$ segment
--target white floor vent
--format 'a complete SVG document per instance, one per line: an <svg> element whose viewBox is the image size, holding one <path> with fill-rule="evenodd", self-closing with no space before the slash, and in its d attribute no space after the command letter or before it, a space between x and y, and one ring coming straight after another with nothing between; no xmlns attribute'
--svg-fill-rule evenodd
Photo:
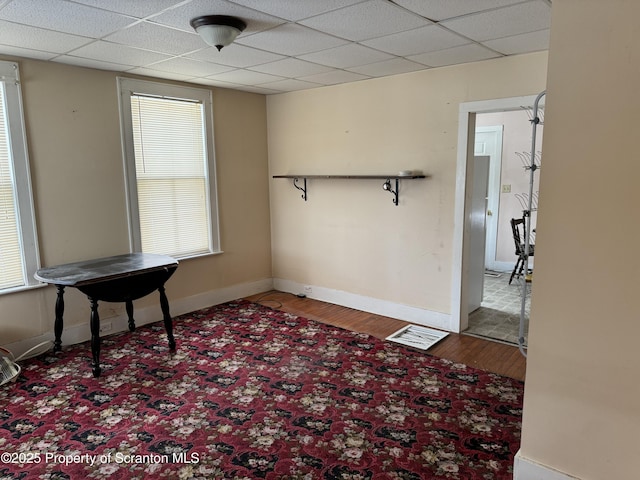
<svg viewBox="0 0 640 480"><path fill-rule="evenodd" d="M10 382L15 382L20 373L21 369L19 365L10 360L9 358L4 356L0 356L0 386Z"/></svg>
<svg viewBox="0 0 640 480"><path fill-rule="evenodd" d="M386 337L387 340L420 349L427 350L439 341L447 337L449 333L415 325L408 325Z"/></svg>

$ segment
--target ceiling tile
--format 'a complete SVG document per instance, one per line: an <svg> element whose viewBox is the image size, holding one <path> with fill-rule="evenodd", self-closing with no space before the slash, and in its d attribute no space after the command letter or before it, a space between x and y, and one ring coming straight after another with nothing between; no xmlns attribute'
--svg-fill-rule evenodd
<svg viewBox="0 0 640 480"><path fill-rule="evenodd" d="M350 67L386 60L393 58L391 55L354 43L301 56L300 58L313 62L338 68L343 68Z"/></svg>
<svg viewBox="0 0 640 480"><path fill-rule="evenodd" d="M477 41L482 41L527 33L549 28L551 7L543 2L529 2L512 6L450 20L440 23L445 27Z"/></svg>
<svg viewBox="0 0 640 480"><path fill-rule="evenodd" d="M233 43L219 51L215 47L211 47L186 55L187 57L199 60L215 62L224 65L240 68L250 67L287 58L284 56L268 52L241 45L237 43Z"/></svg>
<svg viewBox="0 0 640 480"><path fill-rule="evenodd" d="M284 1L262 0L234 0L234 3L240 4L272 15L292 21L296 21L350 5L361 2L363 0L306 0Z"/></svg>
<svg viewBox="0 0 640 480"><path fill-rule="evenodd" d="M429 25L424 27L382 37L368 40L361 43L396 55L404 56L445 49L464 44L470 43L470 41L437 25Z"/></svg>
<svg viewBox="0 0 640 480"><path fill-rule="evenodd" d="M349 71L373 77L379 77L406 73L425 69L425 66L402 58L393 58L393 59L355 67L351 68L348 68Z"/></svg>
<svg viewBox="0 0 640 480"><path fill-rule="evenodd" d="M169 56L158 53L103 41L97 41L93 43L75 50L69 54L72 56L84 58L131 66L136 66L148 64L171 58Z"/></svg>
<svg viewBox="0 0 640 480"><path fill-rule="evenodd" d="M245 37L238 37L236 40L237 43L284 55L293 56L309 53L334 47L348 43L347 41L295 24L287 23L276 28Z"/></svg>
<svg viewBox="0 0 640 480"><path fill-rule="evenodd" d="M331 70L330 68L325 66L316 64L293 58L285 58L285 59L253 67L252 69L260 72L292 78L311 75L319 73L323 73Z"/></svg>
<svg viewBox="0 0 640 480"><path fill-rule="evenodd" d="M153 70L149 68L142 67L128 70L125 72L133 74L165 79L180 81L185 81L194 82L194 78L188 75L178 73L168 72L160 72L157 70Z"/></svg>
<svg viewBox="0 0 640 480"><path fill-rule="evenodd" d="M302 90L311 88L315 88L321 86L320 84L293 79L286 79L275 82L271 82L262 84L260 86L281 92L298 90Z"/></svg>
<svg viewBox="0 0 640 480"><path fill-rule="evenodd" d="M547 50L549 47L549 38L550 34L549 30L542 30L534 32L492 40L485 41L483 44L492 49L500 52L506 55L512 55L536 51Z"/></svg>
<svg viewBox="0 0 640 480"><path fill-rule="evenodd" d="M72 0L75 2L102 9L132 16L139 18L143 18L184 2L184 0L146 0L142 1L122 0Z"/></svg>
<svg viewBox="0 0 640 480"><path fill-rule="evenodd" d="M421 27L431 22L383 0L368 0L368 1L313 17L299 22L312 28L332 34L339 37L355 41L360 41L399 32L404 30Z"/></svg>
<svg viewBox="0 0 640 480"><path fill-rule="evenodd" d="M247 92L260 94L265 95L280 93L282 92L267 88L265 88L261 85L259 86L242 86L237 89Z"/></svg>
<svg viewBox="0 0 640 480"><path fill-rule="evenodd" d="M212 75L226 72L232 70L232 67L225 66L212 63L204 62L182 57L174 57L174 58L156 63L147 66L148 69L153 70L172 73L177 73L193 77L206 77Z"/></svg>
<svg viewBox="0 0 640 480"><path fill-rule="evenodd" d="M199 77L197 78L193 78L189 80L190 83L201 84L199 85L215 86L223 88L236 89L241 89L247 87L240 84L233 83L220 81L213 78L205 77Z"/></svg>
<svg viewBox="0 0 640 480"><path fill-rule="evenodd" d="M501 56L500 55L488 49L476 44L470 44L449 49L411 56L407 59L433 67L437 67L463 63L479 61Z"/></svg>
<svg viewBox="0 0 640 480"><path fill-rule="evenodd" d="M95 38L100 38L106 35L135 22L135 19L118 14L60 0L48 0L44 2L40 0L21 0L10 3L0 10L0 19L35 26L52 30Z"/></svg>
<svg viewBox="0 0 640 480"><path fill-rule="evenodd" d="M93 41L89 38L51 31L29 26L4 21L0 21L0 44L55 53L65 53Z"/></svg>
<svg viewBox="0 0 640 480"><path fill-rule="evenodd" d="M7 55L16 56L41 60L51 60L60 54L31 49L16 47L12 46L0 45L0 55Z"/></svg>
<svg viewBox="0 0 640 480"><path fill-rule="evenodd" d="M471 13L479 12L485 10L521 3L524 0L419 0L394 0L395 3L429 19L438 21Z"/></svg>
<svg viewBox="0 0 640 480"><path fill-rule="evenodd" d="M207 77L215 80L219 80L224 82L251 85L255 85L282 80L283 77L276 76L263 73L246 70L234 70L229 72L213 75Z"/></svg>
<svg viewBox="0 0 640 480"><path fill-rule="evenodd" d="M123 71L131 67L130 66L121 64L102 61L64 55L57 57L54 61L58 63L62 63L77 66L96 69L102 70Z"/></svg>
<svg viewBox="0 0 640 480"><path fill-rule="evenodd" d="M108 41L163 53L175 55L180 55L200 49L208 47L198 35L194 33L189 33L147 22L141 22L131 27L123 30L106 37Z"/></svg>
<svg viewBox="0 0 640 480"><path fill-rule="evenodd" d="M356 81L368 79L369 77L357 73L340 70L334 70L329 72L300 78L300 80L327 85L331 85Z"/></svg>
<svg viewBox="0 0 640 480"><path fill-rule="evenodd" d="M272 16L225 0L194 0L177 8L169 10L151 18L150 21L155 22L190 32L194 31L190 24L190 20L196 17L206 15L227 15L239 17L246 22L247 28L240 34L243 36L271 28L284 23L284 20Z"/></svg>

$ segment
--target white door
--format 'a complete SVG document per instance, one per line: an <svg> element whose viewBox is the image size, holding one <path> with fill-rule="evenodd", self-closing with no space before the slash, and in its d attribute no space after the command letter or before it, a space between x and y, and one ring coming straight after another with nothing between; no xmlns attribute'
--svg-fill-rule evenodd
<svg viewBox="0 0 640 480"><path fill-rule="evenodd" d="M487 194L490 165L490 158L486 156L475 156L473 172L473 188L469 213L470 217L469 228L469 241L468 300L469 314L480 307L483 297L485 266L486 214L487 206Z"/></svg>
<svg viewBox="0 0 640 480"><path fill-rule="evenodd" d="M485 259L485 268L492 270L500 270L496 262L499 203L500 193L503 125L498 126L477 127L475 133L475 138L474 155L479 156L488 156L490 159L487 195L486 226Z"/></svg>

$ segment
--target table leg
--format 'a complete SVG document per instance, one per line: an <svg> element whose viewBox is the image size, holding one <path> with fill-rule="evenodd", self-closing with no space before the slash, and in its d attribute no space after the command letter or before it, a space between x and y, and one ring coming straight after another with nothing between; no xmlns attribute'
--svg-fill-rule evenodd
<svg viewBox="0 0 640 480"><path fill-rule="evenodd" d="M63 329L64 300L64 294L65 286L61 285L57 285L57 298L55 306L55 312L54 333L55 337L54 346L54 352L61 351L61 337Z"/></svg>
<svg viewBox="0 0 640 480"><path fill-rule="evenodd" d="M164 286L160 286L158 289L160 296L160 301L163 317L164 323L168 338L170 350L171 352L175 352L176 348L176 344L173 333L173 328L172 319L169 310L169 305L168 300L166 296Z"/></svg>
<svg viewBox="0 0 640 480"><path fill-rule="evenodd" d="M126 300L126 310L128 318L128 328L132 333L135 329L135 321L133 317L133 313L134 309L133 306L133 302L130 300Z"/></svg>
<svg viewBox="0 0 640 480"><path fill-rule="evenodd" d="M91 305L90 330L91 330L91 346L93 362L93 377L100 377L101 370L99 361L100 351L100 322L98 312L98 300L93 298L89 298Z"/></svg>

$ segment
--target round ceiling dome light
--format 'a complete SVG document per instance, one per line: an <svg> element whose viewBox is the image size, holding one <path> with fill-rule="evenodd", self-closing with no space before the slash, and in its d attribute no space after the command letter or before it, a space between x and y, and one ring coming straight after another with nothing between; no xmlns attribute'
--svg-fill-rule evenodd
<svg viewBox="0 0 640 480"><path fill-rule="evenodd" d="M222 15L208 15L194 18L189 23L208 45L215 46L219 51L224 47L230 45L235 39L246 27L246 23L241 19L234 17Z"/></svg>

